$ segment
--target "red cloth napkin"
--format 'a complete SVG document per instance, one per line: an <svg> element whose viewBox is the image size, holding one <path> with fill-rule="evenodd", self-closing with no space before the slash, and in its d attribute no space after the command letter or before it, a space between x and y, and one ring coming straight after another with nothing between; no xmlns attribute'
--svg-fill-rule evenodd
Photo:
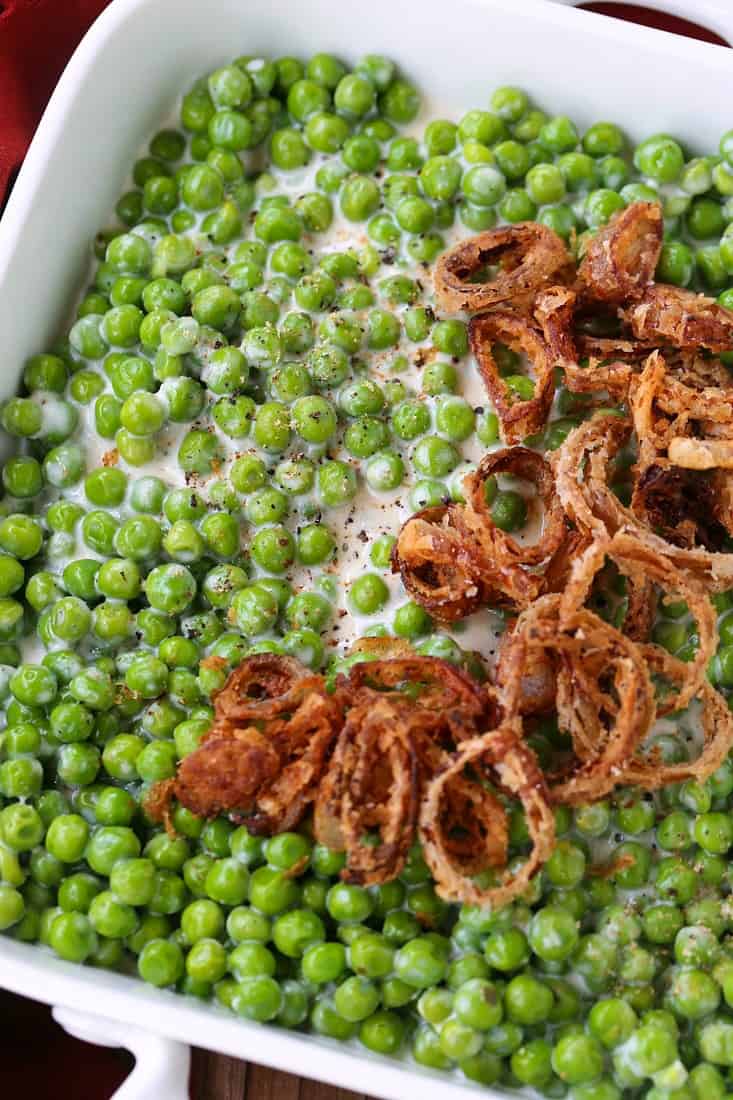
<svg viewBox="0 0 733 1100"><path fill-rule="evenodd" d="M69 57L91 23L106 5L109 0L0 0L0 209L18 170L47 101Z"/></svg>
<svg viewBox="0 0 733 1100"><path fill-rule="evenodd" d="M109 0L0 0L0 211L8 194L47 101L68 59L86 30ZM721 39L695 24L633 5L598 2L581 5L602 13L724 44Z"/></svg>

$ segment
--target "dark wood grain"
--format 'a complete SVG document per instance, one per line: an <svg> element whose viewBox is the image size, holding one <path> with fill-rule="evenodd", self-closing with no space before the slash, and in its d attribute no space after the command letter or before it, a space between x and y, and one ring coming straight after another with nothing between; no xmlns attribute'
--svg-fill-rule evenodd
<svg viewBox="0 0 733 1100"><path fill-rule="evenodd" d="M243 1100L299 1100L300 1080L295 1076L281 1071L273 1070L259 1065L249 1064L248 1069L247 1089Z"/></svg>
<svg viewBox="0 0 733 1100"><path fill-rule="evenodd" d="M324 1085L311 1080L302 1079L299 1100L369 1100L363 1094L336 1087Z"/></svg>
<svg viewBox="0 0 733 1100"><path fill-rule="evenodd" d="M191 1100L370 1100L363 1094L327 1085L255 1064L248 1064L239 1060L201 1050L193 1050L191 1081Z"/></svg>
<svg viewBox="0 0 733 1100"><path fill-rule="evenodd" d="M248 1067L246 1063L237 1059L215 1055L207 1051L193 1050L192 1055L190 1090L191 1100L245 1100L248 1082Z"/></svg>

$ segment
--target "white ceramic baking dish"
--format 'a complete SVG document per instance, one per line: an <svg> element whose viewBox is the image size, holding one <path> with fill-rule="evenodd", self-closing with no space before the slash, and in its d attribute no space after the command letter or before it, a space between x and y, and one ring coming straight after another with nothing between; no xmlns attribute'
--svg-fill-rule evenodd
<svg viewBox="0 0 733 1100"><path fill-rule="evenodd" d="M733 55L727 50L535 0L368 0L206 0L115 0L85 37L58 85L26 159L0 227L0 330L3 339L0 399L15 389L24 358L52 342L89 263L89 240L107 220L136 150L169 114L177 98L194 77L241 53L306 55L324 48L351 60L368 51L390 54L431 98L426 110L457 117L467 108L485 104L491 88L503 83L523 84L546 110L571 115L581 126L603 117L618 120L637 139L659 130L670 131L698 152L714 150L720 134L733 125L728 106L733 88ZM118 1100L182 1100L187 1094L188 1044L199 1045L393 1100L465 1100L478 1086L326 1041L242 1022L218 1008L148 987L136 980L64 963L42 950L0 937L0 985L56 1007L56 1016L67 1029L94 1042L127 1046L137 1055L137 1067L117 1095ZM702 23L733 43L733 5L727 0L652 0L651 5Z"/></svg>

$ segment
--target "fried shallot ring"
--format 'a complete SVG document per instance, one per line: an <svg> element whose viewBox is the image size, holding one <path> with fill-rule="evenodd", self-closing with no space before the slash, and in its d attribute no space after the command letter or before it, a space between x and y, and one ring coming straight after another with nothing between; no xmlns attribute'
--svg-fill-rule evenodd
<svg viewBox="0 0 733 1100"><path fill-rule="evenodd" d="M290 691L312 674L294 658L267 653L254 655L241 663L232 671L223 687L217 694L215 700L218 713L231 720L252 720L269 718L290 708L293 701Z"/></svg>
<svg viewBox="0 0 733 1100"><path fill-rule="evenodd" d="M581 365L580 361L564 363L565 383L568 389L575 393L606 393L619 400L625 400L631 382L641 363L653 348L635 341L597 336L575 332L575 343L579 360L586 359L588 365Z"/></svg>
<svg viewBox="0 0 733 1100"><path fill-rule="evenodd" d="M694 439L686 437L674 437L669 441L668 456L671 462L680 467L690 470L702 471L717 468L733 470L733 439L729 440Z"/></svg>
<svg viewBox="0 0 733 1100"><path fill-rule="evenodd" d="M505 807L496 795L489 789L473 781L464 775L455 776L445 791L442 809L441 836L453 867L465 876L474 876L489 868L501 868L506 866L508 859L509 822ZM450 761L445 761L442 766L449 766Z"/></svg>
<svg viewBox="0 0 733 1100"><path fill-rule="evenodd" d="M522 739L520 724L516 720L507 722L497 729L464 742L453 758L427 785L420 807L419 830L424 856L434 878L436 891L444 899L485 907L500 908L522 893L552 853L555 835L554 815L549 805L545 781L534 753ZM505 873L499 885L484 888L468 877L445 832L446 808L453 782L466 782L464 772L467 767L481 775L491 776L502 791L519 799L523 805L533 848L523 865L513 873ZM486 866L490 865L496 845L495 833L503 826L499 819L492 828L490 816L482 825L485 836ZM453 817L448 809L450 825Z"/></svg>
<svg viewBox="0 0 733 1100"><path fill-rule="evenodd" d="M555 703L561 728L571 735L576 760L570 770L550 783L551 800L558 803L577 804L602 798L618 784L620 766L631 756L647 734L655 717L655 697L649 674L638 647L614 627L584 607L563 611L563 597L553 595L543 597L522 613L507 644L504 679L498 694L506 715L516 713L524 692L523 677L527 662L537 661L537 654L554 665L556 680Z"/></svg>
<svg viewBox="0 0 733 1100"><path fill-rule="evenodd" d="M706 680L701 685L699 695L700 715L703 737L702 749L696 759L668 765L652 753L646 755L642 749L624 768L623 782L650 790L692 779L702 783L725 762L733 745L733 716L725 698ZM686 664L656 645L643 646L644 657L654 675L679 686L683 685L687 674Z"/></svg>
<svg viewBox="0 0 733 1100"><path fill-rule="evenodd" d="M552 659L543 650L534 647L525 650L521 664L520 675L516 693L512 696L511 705L516 713L523 716L533 716L546 714L554 710L557 690L557 681L555 668ZM506 686L516 674L516 653L511 643L512 633L504 636L494 674L494 682L500 694L506 691Z"/></svg>
<svg viewBox="0 0 733 1100"><path fill-rule="evenodd" d="M657 461L666 449L671 425L669 420L660 411L657 400L667 377L667 368L665 360L659 351L654 351L647 358L640 373L633 379L629 389L628 399L633 427L638 441L638 459L636 465L637 475L652 463ZM685 430L687 423L685 413L675 425L677 431Z"/></svg>
<svg viewBox="0 0 733 1100"><path fill-rule="evenodd" d="M665 360L659 352L654 352L648 358L640 375L634 379L629 396L634 427L639 443L639 456L636 464L631 510L652 529L675 545L693 547L699 544L709 550L720 550L727 533L718 516L718 501L712 480L701 471L686 468L678 462L680 441L690 451L698 443L687 435L690 417L694 414L694 404L686 401L686 395L698 399L703 391L693 391L671 375ZM717 411L728 410L727 416L733 416L733 407L720 396L714 403Z"/></svg>
<svg viewBox="0 0 733 1100"><path fill-rule="evenodd" d="M527 436L537 433L545 424L551 407L555 387L554 376L555 360L552 352L542 333L527 319L509 311L497 311L473 317L469 324L470 344L486 389L498 415L504 440L509 443L516 443ZM524 399L511 390L502 376L493 353L493 346L497 343L506 344L512 351L525 353L535 372L533 397Z"/></svg>
<svg viewBox="0 0 733 1100"><path fill-rule="evenodd" d="M648 554L667 558L678 570L685 571L714 593L733 587L733 554L712 552L700 547L685 548L677 546L648 529L614 494L608 483L611 463L628 440L631 426L627 419L597 414L571 432L555 454L554 463L557 493L565 512L581 531L596 539L605 541L622 528L644 546Z"/></svg>
<svg viewBox="0 0 733 1100"><path fill-rule="evenodd" d="M348 680L349 689L355 693L366 686L378 691L399 691L402 685L419 685L421 690L412 697L413 704L440 714L444 720L452 711L460 709L477 721L485 717L491 701L486 689L473 677L443 659L413 654L407 656L384 660L376 660L356 663L349 671Z"/></svg>
<svg viewBox="0 0 733 1100"><path fill-rule="evenodd" d="M334 842L337 827L347 859L341 876L345 881L367 885L377 884L396 877L404 866L416 826L419 796L419 762L411 734L411 726L416 720L416 712L407 699L399 700L369 692L365 701L350 710L340 734L326 775L319 789L314 816L314 832L321 843ZM376 843L365 842L365 835L376 829L379 837Z"/></svg>
<svg viewBox="0 0 733 1100"><path fill-rule="evenodd" d="M582 366L578 363L565 364L564 377L566 388L575 394L593 394L606 393L619 400L625 400L634 372L633 366L626 362L613 359L609 361L590 359L587 366Z"/></svg>
<svg viewBox="0 0 733 1100"><path fill-rule="evenodd" d="M403 585L410 596L439 621L449 622L464 618L476 611L484 603L487 593L474 564L466 551L464 540L455 527L456 506L438 506L425 509L413 515L403 524L393 548L391 558L392 572L400 573Z"/></svg>
<svg viewBox="0 0 733 1100"><path fill-rule="evenodd" d="M622 633L636 642L645 642L649 639L655 620L658 602L654 586L648 579L641 577L627 577L626 593L627 607L621 629Z"/></svg>
<svg viewBox="0 0 733 1100"><path fill-rule="evenodd" d="M720 494L705 472L692 470L662 460L651 463L638 473L634 486L632 505L634 513L644 519L646 524L671 543L683 547L700 546L710 551L719 551L728 534L720 516Z"/></svg>
<svg viewBox="0 0 733 1100"><path fill-rule="evenodd" d="M568 529L555 488L555 477L551 466L541 454L521 445L487 453L474 471L464 478L466 505L463 512L463 521L494 568L507 569L526 568L546 563L558 552L567 537ZM521 544L494 524L486 495L486 484L489 478L504 474L518 478L533 484L543 508L542 533L537 542Z"/></svg>
<svg viewBox="0 0 733 1100"><path fill-rule="evenodd" d="M543 569L543 583L542 587L544 593L554 593L562 591L567 581L575 557L584 550L591 540L587 533L568 527L565 538L558 549Z"/></svg>
<svg viewBox="0 0 733 1100"><path fill-rule="evenodd" d="M667 450L670 440L676 436L688 436L688 423L693 420L705 421L708 431L715 425L718 432L729 433L733 428L733 387L690 385L676 374L659 351L654 351L647 358L639 375L633 380L629 394L633 423L643 452L648 443L660 450Z"/></svg>
<svg viewBox="0 0 733 1100"><path fill-rule="evenodd" d="M704 347L716 353L733 350L733 313L721 306L713 299L689 290L664 284L655 283L647 287L641 300L622 311L621 316L630 326L637 339L662 344L671 344L679 348L697 348Z"/></svg>
<svg viewBox="0 0 733 1100"><path fill-rule="evenodd" d="M597 413L592 419L586 421L570 432L561 446L555 452L553 458L556 490L562 506L568 518L592 539L604 539L621 526L625 519L623 506L609 487L610 466L630 438L631 424L626 418Z"/></svg>
<svg viewBox="0 0 733 1100"><path fill-rule="evenodd" d="M678 694L665 702L660 714L684 708L699 691L706 678L707 665L717 650L718 637L716 612L703 586L684 571L677 568L668 558L653 551L633 533L621 530L610 540L599 540L593 543L576 562L567 587L561 598L560 619L562 623L572 621L589 596L595 577L608 559L612 561L623 575L639 582L652 581L665 591L665 599L674 596L685 601L697 625L698 648L693 659L685 664L685 674Z"/></svg>
<svg viewBox="0 0 733 1100"><path fill-rule="evenodd" d="M565 245L559 236L551 230L535 222L524 222L495 228L462 241L441 255L436 263L434 277L436 301L439 308L454 312L464 310L473 313L522 298L557 280L558 275L570 269L572 261ZM496 265L501 269L495 278L486 282L477 279L485 268Z"/></svg>
<svg viewBox="0 0 733 1100"><path fill-rule="evenodd" d="M591 301L620 305L640 298L653 277L661 251L663 236L663 219L660 204L639 201L616 213L589 241L578 274L583 297Z"/></svg>
<svg viewBox="0 0 733 1100"><path fill-rule="evenodd" d="M565 367L569 363L574 363L577 357L577 353L573 334L573 322L577 296L573 289L559 285L539 291L533 300L532 311L535 321L540 325L549 355L555 366Z"/></svg>

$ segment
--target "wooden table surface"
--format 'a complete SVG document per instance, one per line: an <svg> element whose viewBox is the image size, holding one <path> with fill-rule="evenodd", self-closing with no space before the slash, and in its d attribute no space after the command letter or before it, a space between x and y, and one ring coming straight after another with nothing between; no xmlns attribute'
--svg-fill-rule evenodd
<svg viewBox="0 0 733 1100"><path fill-rule="evenodd" d="M326 1085L254 1064L197 1050L193 1054L191 1080L191 1100L369 1100L363 1094Z"/></svg>
<svg viewBox="0 0 733 1100"><path fill-rule="evenodd" d="M47 1006L0 991L0 1018L4 1024L0 1031L0 1098L26 1096L35 1100L108 1100L132 1069L133 1059L127 1051L93 1046L70 1037L54 1022ZM193 1050L190 1083L190 1100L370 1100L362 1094L336 1088L239 1060L200 1050Z"/></svg>

